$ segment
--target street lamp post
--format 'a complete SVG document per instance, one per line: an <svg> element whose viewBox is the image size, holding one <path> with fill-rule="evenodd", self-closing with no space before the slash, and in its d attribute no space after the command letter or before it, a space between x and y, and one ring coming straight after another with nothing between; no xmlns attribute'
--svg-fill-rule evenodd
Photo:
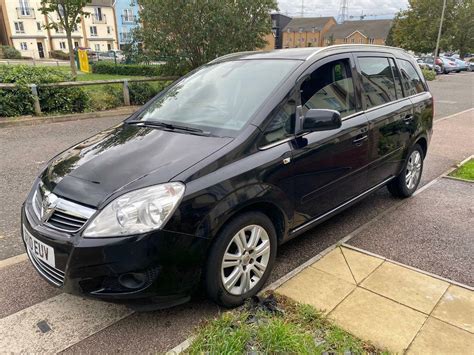
<svg viewBox="0 0 474 355"><path fill-rule="evenodd" d="M435 50L434 57L433 68L434 73L435 71L436 61L437 55L438 57L439 45L441 36L443 21L444 21L444 17L446 5L447 0L443 0L443 4L440 22L438 33Z"/></svg>

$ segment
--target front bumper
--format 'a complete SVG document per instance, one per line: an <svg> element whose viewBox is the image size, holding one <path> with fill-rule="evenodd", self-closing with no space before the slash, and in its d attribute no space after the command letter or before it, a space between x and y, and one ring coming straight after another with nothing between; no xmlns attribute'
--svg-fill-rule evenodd
<svg viewBox="0 0 474 355"><path fill-rule="evenodd" d="M25 232L54 249L55 257L55 268L50 267L34 256L25 245L31 262L37 271L50 283L60 288L65 292L112 301L135 302L141 303L146 300L173 305L187 300L195 287L199 284L201 271L206 256L209 240L184 234L161 230L141 235L119 238L84 238L79 235L67 235L45 227L25 204L22 208L22 234Z"/></svg>

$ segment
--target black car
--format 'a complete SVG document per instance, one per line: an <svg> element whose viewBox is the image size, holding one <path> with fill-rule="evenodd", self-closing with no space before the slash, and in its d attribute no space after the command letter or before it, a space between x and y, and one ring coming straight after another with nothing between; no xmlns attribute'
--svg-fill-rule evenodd
<svg viewBox="0 0 474 355"><path fill-rule="evenodd" d="M47 280L67 292L138 305L151 303L162 308L187 301L198 286L202 285L211 299L225 306L238 305L261 289L272 270L279 245L317 225L383 186L399 198L412 195L419 183L432 130L433 98L416 62L402 50L382 46L343 45L337 46L230 54L204 65L177 81L122 123L75 145L52 159L37 179L22 209L22 232L29 258L39 273Z"/></svg>

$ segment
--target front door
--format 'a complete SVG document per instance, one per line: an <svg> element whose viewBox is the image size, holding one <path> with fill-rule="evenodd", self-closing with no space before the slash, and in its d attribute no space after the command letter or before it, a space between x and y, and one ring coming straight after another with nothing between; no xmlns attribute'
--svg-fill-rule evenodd
<svg viewBox="0 0 474 355"><path fill-rule="evenodd" d="M295 139L293 143L292 162L292 169L295 193L295 223L296 229L329 212L365 191L367 185L366 181L368 160L368 123L365 115L360 109L360 100L356 93L353 78L355 71L355 65L351 54L328 57L312 66L306 74L307 78L302 83L300 89L301 94L300 101L302 114L311 109L330 109L339 111L342 118L342 126L335 130L309 133Z"/></svg>
<svg viewBox="0 0 474 355"><path fill-rule="evenodd" d="M44 58L45 57L44 52L43 43L41 42L37 42L37 47L39 55L40 58Z"/></svg>

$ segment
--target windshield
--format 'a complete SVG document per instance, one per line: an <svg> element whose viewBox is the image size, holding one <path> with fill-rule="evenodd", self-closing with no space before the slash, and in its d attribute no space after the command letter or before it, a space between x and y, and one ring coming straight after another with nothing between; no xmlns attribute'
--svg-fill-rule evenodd
<svg viewBox="0 0 474 355"><path fill-rule="evenodd" d="M175 84L159 97L137 118L144 121L156 121L202 129L217 135L225 135L234 136L249 120L264 101L278 85L301 62L292 60L246 60L242 61L230 61L204 66L188 77Z"/></svg>

